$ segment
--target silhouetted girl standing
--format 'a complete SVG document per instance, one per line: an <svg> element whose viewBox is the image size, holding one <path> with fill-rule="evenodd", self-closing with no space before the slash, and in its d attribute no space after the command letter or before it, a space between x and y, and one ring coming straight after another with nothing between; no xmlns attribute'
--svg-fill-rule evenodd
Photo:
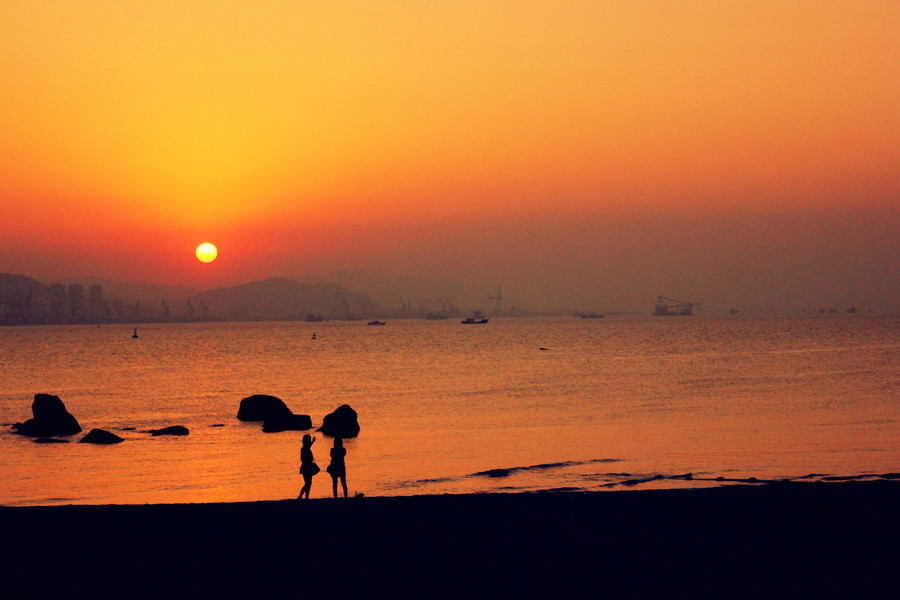
<svg viewBox="0 0 900 600"><path fill-rule="evenodd" d="M316 438L312 437L308 434L304 434L302 441L300 474L304 477L304 485L301 489L298 499L302 499L305 495L308 500L311 487L312 477L320 471L319 466L315 463L311 447Z"/></svg>
<svg viewBox="0 0 900 600"><path fill-rule="evenodd" d="M338 478L341 481L344 497L348 497L348 490L346 480L346 471L345 462L346 450L343 446L342 437L335 437L334 446L330 452L331 462L326 471L332 476L333 495L337 499L337 488Z"/></svg>

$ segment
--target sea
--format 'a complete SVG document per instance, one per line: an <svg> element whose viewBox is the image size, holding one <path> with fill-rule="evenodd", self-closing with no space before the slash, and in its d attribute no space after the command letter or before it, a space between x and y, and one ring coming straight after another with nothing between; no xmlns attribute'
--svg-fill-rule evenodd
<svg viewBox="0 0 900 600"><path fill-rule="evenodd" d="M464 325L458 320L388 320L384 326L369 326L365 321L138 324L136 339L133 325L0 327L0 506L235 502L296 498L303 483L298 471L302 431L264 433L260 424L236 419L242 398L264 393L281 398L294 413L311 415L316 439L312 449L322 472L313 479L311 498L331 498L333 486L325 470L333 440L315 431L325 416L346 403L357 412L361 433L345 442L350 496L400 496L421 494L617 490L759 484L783 480L812 481L893 477L900 469L900 320L856 313L789 317L657 317L647 316L492 318L484 325ZM38 443L11 430L13 424L31 418L31 404L36 393L57 394L85 431L61 438L70 443ZM125 442L109 446L76 443L95 427L118 434ZM189 436L152 436L148 431L174 425L187 427Z"/></svg>

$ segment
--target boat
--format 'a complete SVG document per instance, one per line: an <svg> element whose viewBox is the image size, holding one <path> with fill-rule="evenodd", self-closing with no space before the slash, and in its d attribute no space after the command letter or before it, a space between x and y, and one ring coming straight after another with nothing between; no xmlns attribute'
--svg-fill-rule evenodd
<svg viewBox="0 0 900 600"><path fill-rule="evenodd" d="M658 296L654 309L654 316L692 316L693 307L699 305L695 303L667 298L662 296Z"/></svg>
<svg viewBox="0 0 900 600"><path fill-rule="evenodd" d="M476 311L470 316L461 321L462 324L484 324L488 323L488 318L484 318L483 313Z"/></svg>
<svg viewBox="0 0 900 600"><path fill-rule="evenodd" d="M590 312L592 313L579 313L578 316L583 319L592 319L605 318L605 315L596 313L594 312Z"/></svg>
<svg viewBox="0 0 900 600"><path fill-rule="evenodd" d="M385 325L386 323L382 321L378 320L373 320L366 323L369 325Z"/></svg>

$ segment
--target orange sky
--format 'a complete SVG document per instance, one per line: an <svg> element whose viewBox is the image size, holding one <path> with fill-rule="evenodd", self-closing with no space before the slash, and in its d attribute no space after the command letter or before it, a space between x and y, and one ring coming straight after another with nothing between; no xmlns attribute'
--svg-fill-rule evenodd
<svg viewBox="0 0 900 600"><path fill-rule="evenodd" d="M810 213L828 231L849 214L865 229L845 239L841 252L900 258L892 233L900 208L900 4L895 1L577 1L331 2L218 0L95 1L5 0L0 6L0 206L0 270L45 278L84 275L190 284L200 272L192 251L201 240L217 242L221 257L203 274L211 284L345 267L455 274L453 264L480 258L506 286L516 286L514 267L533 278L535 239L541 240L548 285L580 285L556 281L556 273L584 265L585 254L615 251L621 264L641 264L647 278L662 267L637 258L670 232L675 245L696 247L698 232L749 219L757 228L731 227L735 256L781 219ZM835 241L831 233L798 239L799 250L816 256L816 245ZM586 222L613 226L619 237L593 240ZM716 267L698 259L690 275L700 281ZM712 214L683 239L684 222ZM764 272L766 253L756 253L753 268Z"/></svg>

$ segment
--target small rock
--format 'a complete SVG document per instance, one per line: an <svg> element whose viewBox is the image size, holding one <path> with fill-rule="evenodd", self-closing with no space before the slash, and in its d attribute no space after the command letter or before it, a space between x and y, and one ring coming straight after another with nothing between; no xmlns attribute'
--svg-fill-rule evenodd
<svg viewBox="0 0 900 600"><path fill-rule="evenodd" d="M311 416L307 415L290 414L290 417L281 417L273 419L268 419L264 421L263 427L263 431L268 433L292 430L307 430L312 428Z"/></svg>
<svg viewBox="0 0 900 600"><path fill-rule="evenodd" d="M93 429L81 439L78 443L107 444L113 444L122 442L124 439L117 435L102 429Z"/></svg>
<svg viewBox="0 0 900 600"><path fill-rule="evenodd" d="M168 435L181 436L188 435L189 431L186 427L180 426L170 426L164 428L150 431L151 435L155 436Z"/></svg>

